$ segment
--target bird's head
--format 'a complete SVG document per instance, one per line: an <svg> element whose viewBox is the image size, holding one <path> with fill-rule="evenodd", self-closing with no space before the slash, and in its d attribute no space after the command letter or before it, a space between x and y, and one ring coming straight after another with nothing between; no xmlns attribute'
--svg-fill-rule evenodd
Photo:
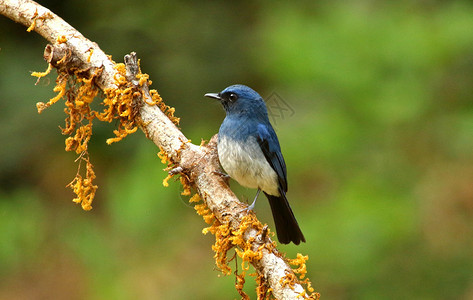
<svg viewBox="0 0 473 300"><path fill-rule="evenodd" d="M223 106L225 110L227 115L239 114L260 115L267 117L267 113L266 106L261 96L255 91L247 86L238 84L239 85L233 85L226 88L219 93L209 93L205 94L206 97L213 98L219 100Z"/></svg>

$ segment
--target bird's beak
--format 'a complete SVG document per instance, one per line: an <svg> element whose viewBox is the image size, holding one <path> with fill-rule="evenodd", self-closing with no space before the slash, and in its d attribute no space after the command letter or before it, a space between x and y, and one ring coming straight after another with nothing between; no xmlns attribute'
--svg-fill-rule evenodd
<svg viewBox="0 0 473 300"><path fill-rule="evenodd" d="M221 98L219 94L217 93L208 93L203 96L207 97L212 98L219 100L221 100Z"/></svg>

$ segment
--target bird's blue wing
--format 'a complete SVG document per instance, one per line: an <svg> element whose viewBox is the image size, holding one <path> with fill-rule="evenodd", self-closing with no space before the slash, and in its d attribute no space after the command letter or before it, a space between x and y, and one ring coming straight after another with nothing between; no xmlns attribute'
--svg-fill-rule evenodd
<svg viewBox="0 0 473 300"><path fill-rule="evenodd" d="M273 128L269 125L262 124L258 124L257 129L257 140L266 159L270 165L276 173L278 177L279 187L285 192L287 192L287 174L285 162L281 152L279 142Z"/></svg>

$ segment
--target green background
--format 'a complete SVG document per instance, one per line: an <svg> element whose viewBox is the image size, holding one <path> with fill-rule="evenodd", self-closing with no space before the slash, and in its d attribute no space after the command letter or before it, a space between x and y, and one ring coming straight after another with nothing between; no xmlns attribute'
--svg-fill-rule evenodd
<svg viewBox="0 0 473 300"><path fill-rule="evenodd" d="M70 1L40 1L120 62L130 51L136 51L146 72L167 104L176 108L184 134L196 143L215 135L225 114L218 103L202 96L206 92L218 92L233 83L245 83L287 110L270 109L288 167L289 199L308 243L279 247L293 258L297 252L309 255L308 276L323 299L473 299L473 4L469 1L307 1L288 3L281 1L238 2L144 1ZM65 117L61 101L38 116L35 104L53 97L55 71L36 85L30 71L44 71L47 66L42 57L45 41L2 15L0 23L0 299L229 299L240 298L233 287L234 276L218 277L211 249L213 236L202 236L201 229L207 226L181 194L177 181L165 189L161 182L166 176L157 154L158 150L140 131L111 147L104 143L118 124L95 124L89 152L96 171L99 188L90 213L72 203L73 193L66 187L77 171L76 155L64 152L64 137L59 133ZM268 203L262 196L255 210L260 219L273 227ZM256 191L242 188L233 182L231 186L242 200L251 199ZM254 285L249 278L245 290L254 298Z"/></svg>

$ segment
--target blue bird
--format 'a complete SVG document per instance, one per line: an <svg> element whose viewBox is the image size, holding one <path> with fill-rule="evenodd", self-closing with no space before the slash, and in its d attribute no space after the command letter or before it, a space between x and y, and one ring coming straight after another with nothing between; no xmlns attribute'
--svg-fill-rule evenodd
<svg viewBox="0 0 473 300"><path fill-rule="evenodd" d="M223 168L229 176L245 187L258 189L253 203L249 206L248 210L253 209L257 198L261 190L265 194L269 201L275 223L278 240L285 245L291 242L298 245L301 241L305 242L305 238L300 229L286 197L287 187L287 174L285 162L281 152L280 145L276 134L269 121L266 105L261 96L252 89L244 85L231 85L219 93L208 93L204 96L219 100L225 109L226 116L220 128L218 136L218 157Z"/></svg>

